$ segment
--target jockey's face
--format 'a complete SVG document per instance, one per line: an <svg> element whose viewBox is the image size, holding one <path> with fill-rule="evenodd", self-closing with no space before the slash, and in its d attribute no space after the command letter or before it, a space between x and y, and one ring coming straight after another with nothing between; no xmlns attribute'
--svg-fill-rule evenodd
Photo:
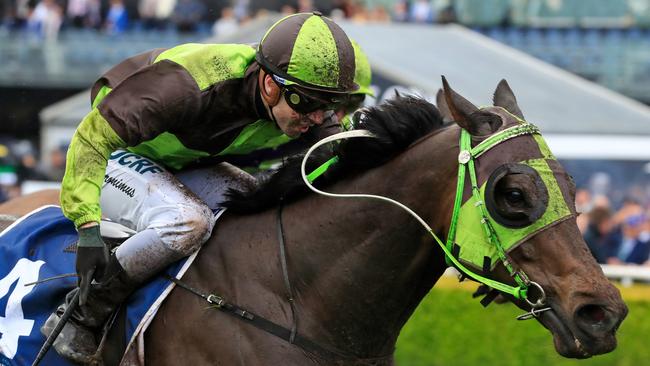
<svg viewBox="0 0 650 366"><path fill-rule="evenodd" d="M297 137L306 132L311 126L323 124L325 110L320 109L304 114L299 113L290 107L284 98L280 98L279 103L272 109L278 126L286 135L293 138Z"/></svg>
<svg viewBox="0 0 650 366"><path fill-rule="evenodd" d="M283 93L287 91L278 85L269 74L261 73L261 80L262 82L260 86L264 89L262 95L262 99L271 116L285 135L293 138L297 137L308 130L311 126L323 124L325 107L306 113L300 113L293 109L287 102Z"/></svg>

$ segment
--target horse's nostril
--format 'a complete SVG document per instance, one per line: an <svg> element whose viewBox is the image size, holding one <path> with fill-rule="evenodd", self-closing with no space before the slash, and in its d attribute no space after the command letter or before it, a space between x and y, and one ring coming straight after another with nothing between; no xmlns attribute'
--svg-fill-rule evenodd
<svg viewBox="0 0 650 366"><path fill-rule="evenodd" d="M600 306L596 305L586 305L581 308L579 312L580 316L584 316L584 317L592 320L595 322L600 322L606 319L606 313L604 309Z"/></svg>
<svg viewBox="0 0 650 366"><path fill-rule="evenodd" d="M606 332L612 330L616 322L604 306L589 304L581 307L576 314L579 321L578 323L583 325L582 328L589 333L596 332Z"/></svg>

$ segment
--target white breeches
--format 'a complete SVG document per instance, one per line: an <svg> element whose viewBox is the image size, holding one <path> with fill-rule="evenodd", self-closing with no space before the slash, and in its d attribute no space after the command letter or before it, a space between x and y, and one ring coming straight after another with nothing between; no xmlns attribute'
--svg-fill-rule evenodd
<svg viewBox="0 0 650 366"><path fill-rule="evenodd" d="M124 150L118 150L111 155L106 171L101 197L102 216L139 232L122 244L116 252L117 258L130 275L143 278L148 277L172 262L193 253L210 237L215 221L214 213L197 195L192 192L172 174L149 159Z"/></svg>

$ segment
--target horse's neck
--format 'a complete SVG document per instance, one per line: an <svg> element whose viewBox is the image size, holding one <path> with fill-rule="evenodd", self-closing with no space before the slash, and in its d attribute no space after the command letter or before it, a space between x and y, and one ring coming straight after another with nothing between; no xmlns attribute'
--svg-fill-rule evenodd
<svg viewBox="0 0 650 366"><path fill-rule="evenodd" d="M390 353L401 328L422 298L439 278L445 267L441 252L420 224L403 210L383 202L365 199L336 199L314 196L286 208L284 218L291 269L296 289L301 318L301 329L338 347L358 354L375 355ZM453 196L456 168L451 146L437 145L432 141L425 141L386 165L373 170L352 181L340 183L330 189L334 191L368 193L383 195L404 203L420 215L436 230L443 230L447 223L449 210Z"/></svg>
<svg viewBox="0 0 650 366"><path fill-rule="evenodd" d="M387 203L364 199L339 199L312 195L285 207L282 216L289 274L296 301L299 334L329 347L362 356L373 357L392 353L399 331L422 298L429 290L445 269L443 254L418 222L404 211ZM228 216L218 225L186 279L198 287L214 289L236 303L281 324L291 323L291 311L286 295L279 257L277 209L247 216ZM385 165L329 187L327 191L379 194L401 201L423 217L436 232L445 233L455 189L457 147L453 143L457 131L443 132L418 144Z"/></svg>

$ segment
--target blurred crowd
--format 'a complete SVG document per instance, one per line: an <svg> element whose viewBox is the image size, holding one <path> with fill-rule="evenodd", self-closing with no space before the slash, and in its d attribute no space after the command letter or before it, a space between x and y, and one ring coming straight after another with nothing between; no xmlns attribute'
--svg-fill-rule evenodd
<svg viewBox="0 0 650 366"><path fill-rule="evenodd" d="M330 16L335 19L345 18L359 23L372 22L402 22L425 23L446 23L454 21L452 1L448 0L400 0L388 2L378 2L351 0L334 0ZM305 3L310 4L311 0L304 0Z"/></svg>
<svg viewBox="0 0 650 366"><path fill-rule="evenodd" d="M27 182L60 182L63 177L65 170L65 159L67 151L67 145L60 145L53 149L45 156L40 156L35 144L29 140L22 140L10 138L0 138L0 203L10 199L21 195L23 185Z"/></svg>
<svg viewBox="0 0 650 366"><path fill-rule="evenodd" d="M593 195L588 189L578 189L576 193L576 207L579 213L578 220L578 225L591 252L598 262L602 264L631 265L641 265L650 266L650 205L637 198L626 197L618 209L614 208L606 195Z"/></svg>
<svg viewBox="0 0 650 366"><path fill-rule="evenodd" d="M118 34L134 29L174 30L182 32L213 31L217 36L234 32L241 24L270 11L279 11L284 14L317 10L335 19L345 18L358 22L462 23L472 27L519 26L539 26L536 21L550 15L548 19L550 27L560 20L569 21L563 27L580 26L579 19L602 18L603 22L621 21L608 26L630 26L637 22L650 26L650 0L617 0L610 3L600 0L591 7L586 1L576 8L574 2L559 0L492 0L483 2L466 0L293 0L286 1L262 0L255 2L249 0L1 0L0 5L0 24L4 29L25 30L37 33L48 39L56 39L60 28L85 28L101 30L109 34ZM610 4L612 14L608 14L604 4Z"/></svg>
<svg viewBox="0 0 650 366"><path fill-rule="evenodd" d="M234 33L241 24L266 13L271 9L253 9L249 0L233 0L226 6L217 6L216 0L1 0L0 5L0 30L29 32L48 40L56 40L61 29L92 29L114 35L118 35L132 29L159 30L169 30L181 32L193 32L210 30L216 35L221 36ZM286 1L279 11L284 14L318 10L326 13L335 19L345 18L360 22L406 22L429 23L454 21L453 8L450 0L439 1L419 0L400 0L388 7L380 3L370 6L360 0L334 0L327 9L321 9L311 0Z"/></svg>
<svg viewBox="0 0 650 366"><path fill-rule="evenodd" d="M89 29L101 31L111 35L118 35L136 27L161 30L173 28L181 32L192 32L206 20L207 8L201 0L140 0L136 1L122 0L4 0L5 4L4 9L0 9L0 19L5 30L12 31L24 31L39 35L44 38L52 40L57 38L59 32L61 28L76 29Z"/></svg>

